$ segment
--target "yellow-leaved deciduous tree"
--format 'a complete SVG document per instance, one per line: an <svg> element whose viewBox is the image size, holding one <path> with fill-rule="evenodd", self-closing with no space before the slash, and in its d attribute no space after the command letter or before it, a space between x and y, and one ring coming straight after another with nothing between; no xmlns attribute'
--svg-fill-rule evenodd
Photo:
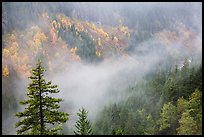
<svg viewBox="0 0 204 137"><path fill-rule="evenodd" d="M101 46L101 38L99 36L98 41L98 45Z"/></svg>
<svg viewBox="0 0 204 137"><path fill-rule="evenodd" d="M70 50L71 53L75 54L77 50L77 49L76 45L74 48L73 46Z"/></svg>
<svg viewBox="0 0 204 137"><path fill-rule="evenodd" d="M52 43L55 44L57 40L57 35L54 29L52 27L50 30L50 34L52 39Z"/></svg>
<svg viewBox="0 0 204 137"><path fill-rule="evenodd" d="M8 49L4 48L3 51L3 57L8 58L10 53Z"/></svg>
<svg viewBox="0 0 204 137"><path fill-rule="evenodd" d="M106 36L105 38L105 42L108 43L110 38L108 37L110 36Z"/></svg>
<svg viewBox="0 0 204 137"><path fill-rule="evenodd" d="M7 64L4 68L3 66L3 76L8 77L9 75L9 70Z"/></svg>
<svg viewBox="0 0 204 137"><path fill-rule="evenodd" d="M118 43L118 39L115 35L113 39L115 45L116 44Z"/></svg>
<svg viewBox="0 0 204 137"><path fill-rule="evenodd" d="M101 51L98 51L97 49L96 54L99 58L101 55Z"/></svg>

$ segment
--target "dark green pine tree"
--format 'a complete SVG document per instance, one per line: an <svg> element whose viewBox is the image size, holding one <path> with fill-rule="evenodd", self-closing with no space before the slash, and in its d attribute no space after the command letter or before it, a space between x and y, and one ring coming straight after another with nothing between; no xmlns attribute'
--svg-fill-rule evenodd
<svg viewBox="0 0 204 137"><path fill-rule="evenodd" d="M47 82L45 80L43 77L43 73L45 70L43 66L40 64L42 64L41 60L38 60L37 67L33 69L32 70L32 76L29 77L32 81L27 88L28 89L28 93L27 95L29 99L27 100L21 101L20 104L27 105L27 107L24 112L19 112L15 115L19 118L25 118L20 121L16 123L16 128L19 127L21 128L17 130L17 134L30 135L52 135L59 134L59 130L62 130L62 124L66 122L68 119L69 114L68 114L64 112L59 112L58 110L60 107L59 102L63 101L62 100L61 98L56 98L49 96L53 93L59 93L59 90L57 89L58 85L51 85L51 81Z"/></svg>
<svg viewBox="0 0 204 137"><path fill-rule="evenodd" d="M87 116L88 112L82 107L81 111L79 108L79 113L76 114L80 117L79 118L76 123L75 126L77 129L77 131L74 131L75 135L91 135L93 134L91 126L90 120L87 119Z"/></svg>

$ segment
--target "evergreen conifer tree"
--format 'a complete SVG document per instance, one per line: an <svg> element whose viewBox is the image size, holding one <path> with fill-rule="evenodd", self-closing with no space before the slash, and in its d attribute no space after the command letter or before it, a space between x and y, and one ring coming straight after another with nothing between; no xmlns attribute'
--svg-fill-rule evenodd
<svg viewBox="0 0 204 137"><path fill-rule="evenodd" d="M88 113L82 106L82 109L78 111L80 112L76 114L80 117L79 118L76 123L75 126L77 129L77 131L74 131L75 135L91 135L93 134L91 126L90 120L87 119L87 115Z"/></svg>
<svg viewBox="0 0 204 137"><path fill-rule="evenodd" d="M62 123L65 123L68 119L68 114L64 112L59 112L58 110L60 107L59 102L63 101L62 100L61 98L56 98L49 96L53 93L59 93L59 90L57 89L58 85L51 85L51 81L47 82L45 80L43 77L43 73L45 70L43 66L40 64L42 64L41 60L38 60L37 67L33 69L32 70L32 76L29 77L32 81L27 88L28 89L28 93L27 95L29 99L27 100L21 101L20 104L27 105L27 107L24 112L19 112L15 115L19 118L25 118L20 121L16 123L16 127L20 127L21 128L17 130L17 134L32 135L50 135L59 134L58 130L62 130Z"/></svg>

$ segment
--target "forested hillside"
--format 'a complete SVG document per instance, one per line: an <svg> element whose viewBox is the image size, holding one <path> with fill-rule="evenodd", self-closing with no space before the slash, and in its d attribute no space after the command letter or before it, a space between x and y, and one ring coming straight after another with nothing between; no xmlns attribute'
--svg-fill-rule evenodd
<svg viewBox="0 0 204 137"><path fill-rule="evenodd" d="M14 2L2 2L2 121L2 134L17 134L15 125L20 119L15 116L16 113L26 108L18 102L28 98L28 86L34 74L32 70L40 58L42 65L46 70L43 75L46 81L51 81L59 86L59 93L55 97L59 97L63 100L60 104L59 110L69 114L69 117L62 127L60 134L67 134L136 135L181 135L202 134L202 22L202 3L195 3L191 2L181 3L90 3L83 2L81 3L69 2L65 3L61 2L54 3ZM78 124L76 127L77 117L79 116ZM49 135L56 132L49 131ZM32 134L39 133L33 130ZM87 126L84 130L83 125Z"/></svg>

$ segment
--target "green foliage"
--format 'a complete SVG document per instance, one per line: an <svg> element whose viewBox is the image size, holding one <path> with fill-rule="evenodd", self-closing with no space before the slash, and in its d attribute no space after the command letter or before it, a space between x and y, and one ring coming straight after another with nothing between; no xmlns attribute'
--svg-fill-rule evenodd
<svg viewBox="0 0 204 137"><path fill-rule="evenodd" d="M170 102L167 103L163 105L162 111L160 115L159 126L160 124L160 130L165 130L166 128L175 127L170 130L166 130L169 132L173 132L175 131L180 135L187 135L198 134L202 134L202 105L201 93L200 91L196 89L191 95L189 98L189 100L187 100L182 97L177 100L177 106L175 106ZM172 113L175 112L177 113Z"/></svg>
<svg viewBox="0 0 204 137"><path fill-rule="evenodd" d="M121 128L120 127L119 123L120 121L120 111L117 105L115 103L112 108L112 120L111 118L112 127L110 128L115 129Z"/></svg>
<svg viewBox="0 0 204 137"><path fill-rule="evenodd" d="M99 130L100 128L100 132L96 132L95 134L106 134L110 135L110 134L114 135L118 134L137 135L147 135L154 134L156 130L156 125L154 120L151 114L148 114L144 109L140 109L136 110L136 112L131 109L127 109L127 105L124 106L113 104L110 110L106 109L102 112L100 113L102 118L96 121L98 122L94 126L99 128L94 128L95 130Z"/></svg>
<svg viewBox="0 0 204 137"><path fill-rule="evenodd" d="M130 111L125 111L125 110L122 112L127 114L125 116L125 114L121 116L127 121L124 121L124 129L128 132L125 134L130 135L136 134L135 133L135 131L137 127L135 127L135 124L136 116L138 116L133 113L135 112L128 110Z"/></svg>
<svg viewBox="0 0 204 137"><path fill-rule="evenodd" d="M43 63L39 60L36 68L32 69L32 73L33 75L29 77L32 81L27 88L28 89L28 93L27 95L29 99L21 101L20 104L24 105L28 105L24 112L19 112L15 115L19 118L23 118L24 116L24 119L16 123L16 127L20 127L21 128L17 130L17 134L32 135L49 135L60 134L56 131L61 130L62 130L61 126L63 126L61 124L66 122L68 119L68 114L64 112L59 112L58 110L60 107L59 103L63 100L62 99L49 96L53 93L59 93L59 90L57 89L57 85L52 85L51 81L47 82L45 80L43 77L43 73L45 70L43 66L41 64Z"/></svg>
<svg viewBox="0 0 204 137"><path fill-rule="evenodd" d="M166 102L173 101L173 104L176 104L177 100L181 97L182 97L185 99L187 99L194 91L196 89L202 90L202 71L201 66L195 66L197 65L191 66L189 66L187 59L185 59L183 67L179 70L176 68L170 73L163 87L162 92L162 97Z"/></svg>
<svg viewBox="0 0 204 137"><path fill-rule="evenodd" d="M80 112L76 114L80 117L79 118L76 123L75 126L77 130L73 132L76 134L74 135L91 135L93 134L91 126L90 120L87 119L87 115L88 113L82 106L82 109L78 111Z"/></svg>
<svg viewBox="0 0 204 137"><path fill-rule="evenodd" d="M135 126L136 130L135 131L137 135L150 135L154 134L155 130L155 123L150 113L149 115L144 109L139 109L141 110L137 110L136 113L137 118L136 118L137 120L135 121L136 127Z"/></svg>
<svg viewBox="0 0 204 137"><path fill-rule="evenodd" d="M2 117L3 119L7 117L8 116L9 116L15 112L16 112L18 107L16 99L14 95L10 96L9 96L6 94L2 94Z"/></svg>
<svg viewBox="0 0 204 137"><path fill-rule="evenodd" d="M186 109L189 109L189 102L182 97L178 99L177 102L177 110L179 115L183 113Z"/></svg>
<svg viewBox="0 0 204 137"><path fill-rule="evenodd" d="M201 93L202 77L202 65L198 65L190 66L188 63L184 64L184 68L178 70L178 67L172 68L165 70L161 70L147 78L146 81L139 82L138 81L136 85L129 88L125 92L129 93L129 96L127 100L119 104L112 104L105 108L97 117L98 117L94 125L94 134L112 134L116 134L116 130L125 130L124 134L130 135L134 135L165 134L177 134L181 133L182 128L190 123L185 123L185 119L193 119L196 125L193 128L192 134L202 134L202 98ZM189 117L187 113L187 112L189 110Z"/></svg>
<svg viewBox="0 0 204 137"><path fill-rule="evenodd" d="M187 135L196 134L202 134L202 96L201 92L197 89L196 89L189 98L189 101L186 101L185 99L184 103L179 103L181 102L180 99L177 101L177 109L178 109L182 108L180 107L181 105L179 104L183 104L184 107L182 107L183 113L181 114L181 118L179 120L179 128L177 128L177 134L189 134Z"/></svg>
<svg viewBox="0 0 204 137"><path fill-rule="evenodd" d="M177 111L176 106L175 106L170 102L169 101L166 105L165 103L162 109L162 111L160 115L161 118L160 119L158 122L160 126L160 129L158 130L163 130L167 128L172 128L172 126L175 122L176 124L177 118Z"/></svg>
<svg viewBox="0 0 204 137"><path fill-rule="evenodd" d="M148 114L146 117L146 128L144 132L145 135L154 135L156 131L156 127L155 122L151 115L152 114Z"/></svg>
<svg viewBox="0 0 204 137"><path fill-rule="evenodd" d="M120 129L116 130L112 130L112 135L124 135L124 130Z"/></svg>
<svg viewBox="0 0 204 137"><path fill-rule="evenodd" d="M80 57L81 58L85 61L89 63L92 62L92 63L95 62L99 61L102 59L100 58L96 55L96 50L94 41L92 40L86 32L82 31L83 32L79 32L79 34L82 40L82 45L78 48L77 53Z"/></svg>
<svg viewBox="0 0 204 137"><path fill-rule="evenodd" d="M67 44L68 45L72 47L77 47L77 55L79 55L82 60L89 63L97 62L101 60L102 60L102 58L97 56L96 53L96 48L95 44L96 44L88 34L87 32L83 31L78 32L73 24L70 29L71 30L65 31L62 30L64 29L59 29L59 34L58 36L62 38Z"/></svg>
<svg viewBox="0 0 204 137"><path fill-rule="evenodd" d="M193 113L197 114L201 112L202 108L202 94L201 93L198 89L194 89L196 90L194 91L189 99L190 107L191 108Z"/></svg>
<svg viewBox="0 0 204 137"><path fill-rule="evenodd" d="M179 119L179 121L180 127L175 130L177 130L177 134L180 135L193 135L194 133L194 128L196 127L196 123L193 118L193 117L190 116L190 112L188 111L186 111L182 113L181 119Z"/></svg>
<svg viewBox="0 0 204 137"><path fill-rule="evenodd" d="M187 58L183 62L183 66L180 70L177 63L175 69L170 67L175 60L171 59L163 59L167 62L161 62L151 69L153 73L146 75L142 84L135 85L131 85L131 88L124 91L129 95L128 99L123 102L125 104L113 104L103 109L98 117L94 127L94 133L101 134L113 134L117 135L128 134L193 134L202 134L202 63L198 66L191 66ZM139 55L152 55L147 52L152 52L154 48L159 49L166 48L165 46L159 47L158 42L154 45L148 44L148 40L152 41L158 32L166 30L169 32L175 32L176 36L183 35L181 31L175 31L177 27L184 26L187 30L197 30L199 27L192 25L192 11L185 7L193 5L188 3L175 9L176 5L162 6L156 6L156 8L149 8L144 12L144 5L135 9L135 6L128 6L128 9L120 7L118 11L116 7L114 14L107 12L105 20L102 20L105 28L108 25L115 26L118 19L122 17L124 21L123 23L129 27L131 31L128 41L126 52ZM44 68L40 66L33 70L33 75L29 78L33 81L28 87L28 99L20 103L27 106L24 112L20 112L16 114L19 118L24 118L15 125L21 128L16 132L19 134L58 134L57 131L62 130L62 125L56 125L68 121L68 114L63 112L58 112L59 104L63 99L57 99L50 96L53 93L59 92L56 85L51 85L51 82L44 82L43 75ZM46 6L39 6L39 3L21 3L3 3L2 8L2 17L4 28L2 33L12 32L16 27L20 30L29 27L30 22L32 22L41 28L45 28L43 21L38 18L41 13L45 11L49 14L50 18L56 19L55 14L64 12L67 15L91 21L98 21L104 15L96 16L94 14L90 16L86 13L80 14L86 10L77 10L82 6L75 6L71 3L72 6L51 3ZM74 25L65 31L61 23L61 27L58 32L58 37L60 37L65 41L69 47L77 47L76 53L80 56L81 60L90 63L96 62L102 60L102 56L96 56L96 43L86 31L78 32ZM15 87L12 87L14 84L7 80L8 85L1 89L6 91L5 95L2 91L2 103L3 119L9 117L18 107L16 100L15 94L9 95ZM118 53L113 44L112 52ZM164 65L168 70L160 70ZM140 50L144 45L147 50ZM49 30L43 29L48 34ZM202 13L198 10L198 16ZM112 20L107 19L110 17L113 17ZM157 126L155 121L159 121ZM84 115L88 114L85 110ZM186 38L184 38L184 43L186 42ZM113 39L114 34L111 35ZM98 10L98 6L95 8ZM146 45L150 45L148 48Z"/></svg>

